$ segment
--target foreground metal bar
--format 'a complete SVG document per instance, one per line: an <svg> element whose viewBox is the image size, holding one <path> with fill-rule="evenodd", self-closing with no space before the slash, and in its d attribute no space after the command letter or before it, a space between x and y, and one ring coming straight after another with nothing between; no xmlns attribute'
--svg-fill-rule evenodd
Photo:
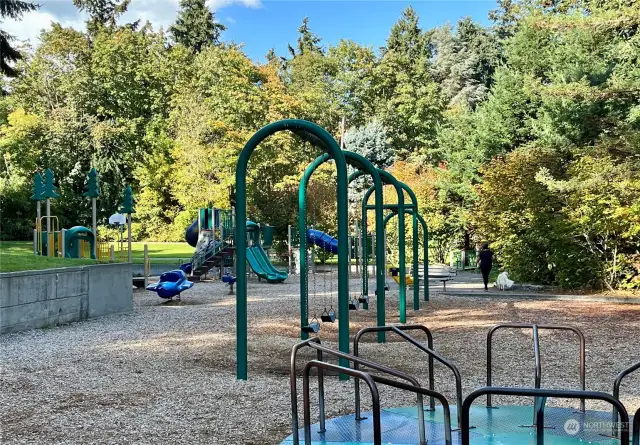
<svg viewBox="0 0 640 445"><path fill-rule="evenodd" d="M462 405L462 384L460 372L455 365L431 349L424 346L418 342L413 338L394 326L392 326L393 330L404 339L421 350L426 353L431 357L433 357L452 371L455 379L456 393L456 398L458 417L458 424L460 427L461 421L461 412L460 408Z"/></svg>
<svg viewBox="0 0 640 445"><path fill-rule="evenodd" d="M431 332L426 326L418 324L412 324L408 325L386 326L379 326L364 328L358 331L354 337L353 346L353 355L359 356L359 343L361 338L367 333L380 332L392 332L395 328L403 331L420 330L426 334L428 347L433 351L433 336ZM433 356L429 354L428 364L429 368L429 389L433 391L435 390L434 368L434 361ZM356 417L360 417L360 402L359 385L356 379L355 384L355 405ZM434 397L430 397L430 408L431 410L435 409Z"/></svg>
<svg viewBox="0 0 640 445"><path fill-rule="evenodd" d="M374 445L382 445L381 432L379 395L376 384L371 376L367 373L331 364L316 360L313 360L305 366L303 374L303 388L304 432L306 445L311 445L310 399L309 394L309 382L310 370L317 367L319 375L322 374L322 370L331 370L357 378L364 380L370 388L372 400ZM298 435L296 430L294 436Z"/></svg>
<svg viewBox="0 0 640 445"><path fill-rule="evenodd" d="M299 444L298 433L297 389L296 374L296 365L297 353L304 347L309 347L316 350L321 353L323 352L334 356L347 362L353 362L356 370L359 363L370 368L405 380L417 387L421 387L419 381L410 375L378 363L363 359L353 355L344 353L321 345L317 338L311 338L295 345L292 349L290 371L290 387L291 393L293 441L295 445ZM423 413L424 409L422 394L418 393L417 398L417 407L419 413ZM322 404L324 407L324 393L319 393L319 397L323 400ZM322 359L322 355L320 353L317 358ZM320 424L324 424L324 419L322 419Z"/></svg>
<svg viewBox="0 0 640 445"><path fill-rule="evenodd" d="M640 407L636 412L634 416L633 429L633 440L632 445L640 445Z"/></svg>
<svg viewBox="0 0 640 445"><path fill-rule="evenodd" d="M640 369L640 362L635 364L624 370L617 375L615 381L614 380L613 395L614 397L619 400L620 390L621 385L624 378L636 370ZM612 433L613 437L618 437L619 428L617 428L618 418L618 414L614 406L612 417ZM635 420L638 421L637 417Z"/></svg>
<svg viewBox="0 0 640 445"><path fill-rule="evenodd" d="M586 366L585 362L586 348L586 343L584 335L581 330L575 327L563 325L539 325L523 323L506 323L497 325L491 328L487 335L487 386L491 388L492 382L492 340L495 332L501 329L531 329L536 331L543 330L557 330L570 331L574 333L578 336L580 344L580 362L579 367L581 391L586 391ZM536 354L536 366L535 370L536 374L535 381L536 387L540 387L542 375L541 370L539 346L539 342L537 333L534 333L534 354ZM487 394L486 406L491 408L492 404L491 394ZM580 399L580 411L585 412L585 401Z"/></svg>
<svg viewBox="0 0 640 445"><path fill-rule="evenodd" d="M462 445L470 445L470 412L471 406L476 399L482 396L498 395L501 396L519 396L526 397L547 398L552 397L584 400L588 399L593 400L599 400L607 402L614 406L619 412L622 419L621 438L621 444L629 443L629 416L625 408L620 401L607 393L590 391L560 390L555 390L530 388L483 387L470 393L464 401L462 409L461 438ZM539 445L545 442L540 442L538 437L537 442ZM537 412L543 412L543 409L538 409Z"/></svg>

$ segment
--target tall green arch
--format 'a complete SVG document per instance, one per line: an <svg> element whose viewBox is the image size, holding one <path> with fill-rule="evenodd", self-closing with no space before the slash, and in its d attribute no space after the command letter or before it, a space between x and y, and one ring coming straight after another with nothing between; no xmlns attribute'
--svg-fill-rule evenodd
<svg viewBox="0 0 640 445"><path fill-rule="evenodd" d="M418 311L420 302L419 297L419 287L418 264L419 251L418 244L418 226L417 213L412 213L412 233L413 241L412 245L413 249L412 261L413 267L413 274L415 283L413 293L413 309ZM410 208L417 209L417 199L414 192L412 190L407 184L398 181L398 183L403 190L407 192L413 204L408 205L403 203L403 208L406 210ZM385 208L397 209L398 213L400 210L399 202L396 206L396 204L385 205ZM403 253L405 248L401 247L399 249L399 255L404 259ZM404 224L399 221L399 231L404 229ZM399 243L404 243L404 235L399 237ZM399 265L401 274L403 274L402 270L406 270ZM365 200L369 198L370 194L365 196ZM371 206L367 206L367 210L371 208ZM402 276L401 278L400 284L402 284ZM402 219L404 219L404 213Z"/></svg>
<svg viewBox="0 0 640 445"><path fill-rule="evenodd" d="M236 210L235 233L237 268L236 299L237 379L247 380L248 356L247 332L248 328L247 311L246 250L246 176L249 159L259 143L274 133L289 130L315 143L322 150L335 159L337 174L337 197L338 239L348 239L347 168L344 154L332 136L320 126L304 120L286 119L267 125L254 134L245 145L238 158L236 169ZM348 248L347 243L338 243L338 309L340 314L339 321L339 350L348 353L350 349L349 338L349 320L348 316L349 290ZM306 236L300 236L300 252L306 252ZM349 363L342 358L339 365L348 367Z"/></svg>
<svg viewBox="0 0 640 445"><path fill-rule="evenodd" d="M396 191L398 201L397 206L399 217L399 267L400 271L399 286L399 301L400 323L406 323L406 277L405 254L405 226L404 215L405 207L403 187L401 182L388 172L378 169L382 180L386 184L393 185ZM364 229L367 225L367 215L368 201L374 190L373 186L368 189L363 198L362 205L362 225ZM367 260L365 255L362 267L366 270L367 266ZM419 306L419 300L417 309L416 304L414 297L414 309L418 310ZM413 200L416 195L410 194ZM364 246L366 250L366 239ZM417 205L416 201L413 205Z"/></svg>
<svg viewBox="0 0 640 445"><path fill-rule="evenodd" d="M429 301L428 267L428 238L429 240L428 227L426 222L420 213L412 209L405 209L405 213L415 214L422 227L424 236L424 244L423 248L424 262L423 266L424 286L424 300L425 302ZM385 217L384 222L385 230L388 222L391 218L397 215L397 210L390 207L392 209L392 213L389 214ZM415 281L416 285L413 287L415 288L419 287L419 281Z"/></svg>
<svg viewBox="0 0 640 445"><path fill-rule="evenodd" d="M382 180L378 169L368 160L359 154L344 150L343 151L346 162L364 174L370 175L374 183L372 187L375 191L376 205L374 206L376 226L376 235L384 236L383 194ZM299 185L299 229L300 237L305 237L306 223L306 191L312 175L318 167L329 160L330 156L326 153L314 160L305 171ZM377 262L382 262L382 266L378 263L376 281L378 288L382 288L382 293L378 293L376 310L378 326L385 326L385 302L384 285L385 281L384 270L384 246L380 245L376 250ZM301 304L301 325L305 325L308 321L306 317L308 303L307 298L308 292L306 280L300 280ZM306 274L307 268L305 253L301 249L300 261L301 275ZM384 332L379 332L378 340L383 343L385 338ZM302 331L302 338L306 339L308 335ZM363 287L363 295L367 295L366 287ZM352 182L351 175L348 182ZM377 230L379 223L381 230Z"/></svg>

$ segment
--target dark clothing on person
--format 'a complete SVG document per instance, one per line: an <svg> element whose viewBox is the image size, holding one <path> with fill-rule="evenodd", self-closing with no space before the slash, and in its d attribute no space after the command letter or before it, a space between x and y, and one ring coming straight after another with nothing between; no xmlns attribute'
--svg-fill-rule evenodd
<svg viewBox="0 0 640 445"><path fill-rule="evenodd" d="M489 275L491 271L493 263L493 253L490 249L487 248L480 250L478 256L479 266L482 274L485 290L489 289L488 288Z"/></svg>
<svg viewBox="0 0 640 445"><path fill-rule="evenodd" d="M492 269L481 269L482 276L485 289L486 291L488 288L489 275L491 270Z"/></svg>

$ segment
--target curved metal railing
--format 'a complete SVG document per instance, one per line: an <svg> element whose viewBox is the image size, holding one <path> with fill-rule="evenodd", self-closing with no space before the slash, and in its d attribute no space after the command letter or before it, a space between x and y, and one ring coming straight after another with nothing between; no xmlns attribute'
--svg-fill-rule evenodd
<svg viewBox="0 0 640 445"><path fill-rule="evenodd" d="M359 356L359 344L362 337L368 333L389 332L393 332L393 326L376 326L361 329L355 335L353 343L353 355ZM433 336L431 331L426 326L418 324L397 325L396 328L404 331L419 330L425 333L427 340L427 344L429 349L433 350ZM433 356L429 355L429 380L428 384L430 390L435 390L434 369L434 361ZM356 415L358 418L359 412L359 387L356 380L355 390L356 394ZM435 408L434 398L430 398L430 410L434 410Z"/></svg>
<svg viewBox="0 0 640 445"><path fill-rule="evenodd" d="M627 376L640 368L640 361L619 373L616 377L613 388L613 397L619 400L620 389L623 379ZM612 414L612 433L613 437L618 437L619 428L617 428L618 419L618 415L617 411L614 406Z"/></svg>
<svg viewBox="0 0 640 445"><path fill-rule="evenodd" d="M634 416L633 428L633 432L632 434L633 440L632 445L640 445L640 407L636 412Z"/></svg>
<svg viewBox="0 0 640 445"><path fill-rule="evenodd" d="M452 445L452 437L450 409L446 398L442 395L436 392L417 386L407 384L384 377L370 374L365 372L328 363L316 360L313 360L305 365L303 376L304 431L305 439L305 445L311 444L311 425L310 414L309 377L311 368L318 368L319 376L323 370L331 370L349 375L356 378L365 380L371 391L372 397L372 405L374 436L374 445L382 445L382 441L380 419L380 411L379 394L377 388L377 382L392 387L416 393L422 396L433 396L442 404L444 415L445 445ZM422 423L422 432L420 438L420 445L428 445L424 434L424 420Z"/></svg>
<svg viewBox="0 0 640 445"><path fill-rule="evenodd" d="M586 350L586 343L584 335L580 329L571 326L561 325L541 325L522 323L507 323L496 325L490 329L487 335L487 387L492 387L492 341L494 333L501 329L525 329L530 328L533 332L533 341L535 361L535 388L541 388L542 371L540 355L539 335L539 330L557 330L570 331L574 333L578 336L580 343L580 382L582 391L586 391L586 366L585 362ZM488 393L486 401L486 407L492 407L491 393ZM585 400L580 399L580 411L585 412ZM536 414L534 409L533 420L533 425L536 425ZM537 401L534 401L534 405L537 405Z"/></svg>
<svg viewBox="0 0 640 445"><path fill-rule="evenodd" d="M617 409L622 420L621 425L621 444L629 443L629 416L625 408L622 403L611 395L603 392L586 391L564 390L554 390L534 388L516 388L494 387L486 387L475 390L463 401L462 411L461 436L462 441L461 445L470 445L470 408L476 398L483 396L497 395L504 396L520 396L525 397L532 396L538 401L535 408L536 424L536 445L544 445L544 409L547 397L553 397L585 400L587 399L604 401L610 403L613 407Z"/></svg>
<svg viewBox="0 0 640 445"><path fill-rule="evenodd" d="M296 364L297 354L302 347L309 347L318 351L318 360L322 362L323 358L322 353L326 353L335 357L344 359L393 376L407 381L416 388L421 388L419 381L410 375L378 363L364 359L323 346L318 339L314 337L297 344L292 348L290 375L291 405L292 403L292 432L294 445L299 443L298 433L299 425L298 421L297 398ZM424 440L425 435L424 428L424 415L423 392L416 392L420 438ZM324 392L323 377L319 372L319 384L320 428L323 432L325 423L324 404Z"/></svg>

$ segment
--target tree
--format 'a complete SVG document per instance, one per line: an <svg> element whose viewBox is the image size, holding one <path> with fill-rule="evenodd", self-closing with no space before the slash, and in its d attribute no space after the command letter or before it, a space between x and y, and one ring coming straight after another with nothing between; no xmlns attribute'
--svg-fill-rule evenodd
<svg viewBox="0 0 640 445"><path fill-rule="evenodd" d="M320 46L321 38L320 38L310 30L308 23L310 18L306 17L303 20L301 25L298 29L299 36L297 40L297 53L293 55L301 55L307 52L322 52L322 47Z"/></svg>
<svg viewBox="0 0 640 445"><path fill-rule="evenodd" d="M117 23L117 19L126 12L132 0L73 0L73 4L79 9L86 12L89 16L87 23L87 29L90 35L94 35L102 28L109 28L114 29Z"/></svg>
<svg viewBox="0 0 640 445"><path fill-rule="evenodd" d="M225 26L215 21L215 15L206 5L205 0L180 0L180 10L177 18L175 24L168 29L176 42L181 44L195 52L200 52L204 46L211 44L220 44L220 33L225 30Z"/></svg>
<svg viewBox="0 0 640 445"><path fill-rule="evenodd" d="M351 128L345 132L343 139L344 143L346 149L362 155L374 164L378 168L386 168L393 164L394 160L394 155L392 150L388 143L385 129L381 122L376 120L373 120L364 126L356 128Z"/></svg>
<svg viewBox="0 0 640 445"><path fill-rule="evenodd" d="M431 37L434 54L432 71L435 79L441 85L442 93L449 102L449 106L467 106L473 109L481 102L486 99L493 80L493 73L499 61L499 47L493 36L489 32L466 17L458 22L455 33L449 25L435 29Z"/></svg>
<svg viewBox="0 0 640 445"><path fill-rule="evenodd" d="M406 158L411 156L430 161L434 149L437 129L441 116L443 104L438 85L434 80L430 72L430 63L431 53L426 36L418 26L418 17L414 10L410 7L404 10L402 16L393 26L385 47L381 49L383 56L374 70L371 91L375 99L374 108L376 117L383 122L391 143L400 158Z"/></svg>
<svg viewBox="0 0 640 445"><path fill-rule="evenodd" d="M12 47L10 43L13 37L4 31L0 29L0 74L9 77L16 77L17 73L11 65L23 58L19 51ZM33 3L20 0L2 0L0 3L0 18L10 18L15 20L20 19L26 13L37 9L38 5ZM1 91L5 95L6 93L3 88Z"/></svg>

